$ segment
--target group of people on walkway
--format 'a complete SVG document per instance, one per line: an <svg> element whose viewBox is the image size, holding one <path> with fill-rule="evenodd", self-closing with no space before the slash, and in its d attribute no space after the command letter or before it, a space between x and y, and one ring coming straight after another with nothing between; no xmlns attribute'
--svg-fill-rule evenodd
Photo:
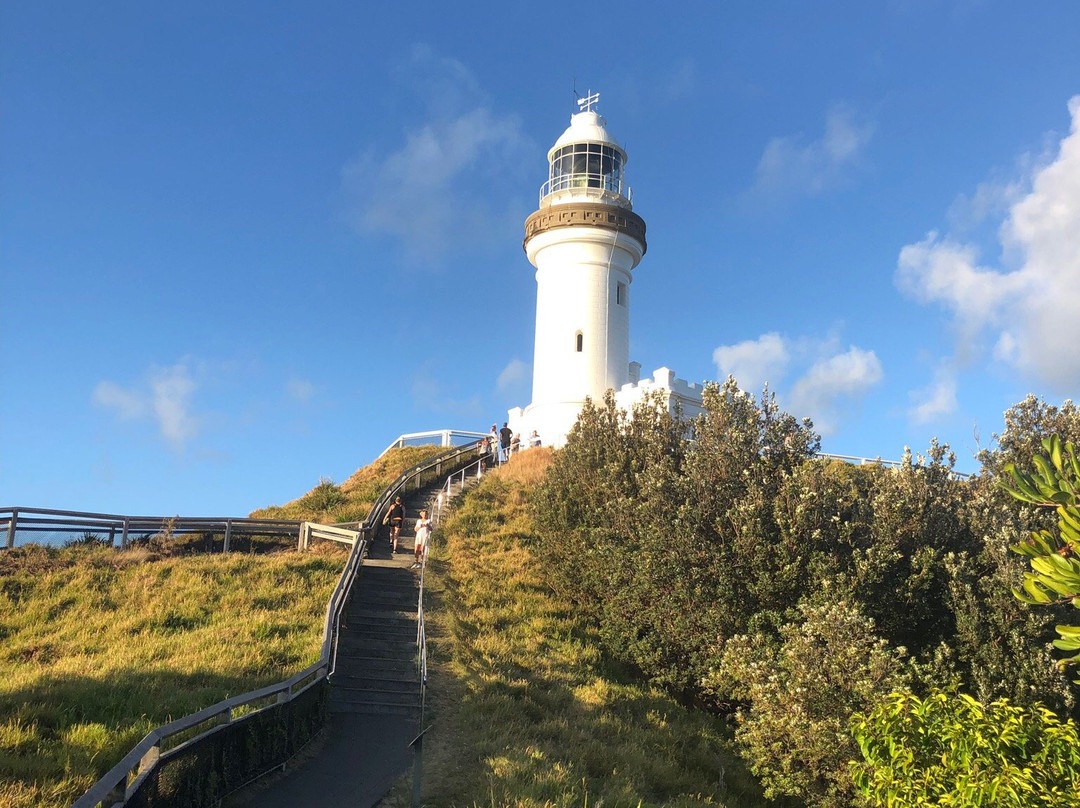
<svg viewBox="0 0 1080 808"><path fill-rule="evenodd" d="M508 461L510 457L521 449L523 441L519 433L515 433L508 427L508 423L504 422L503 427L498 429L496 423L492 425L490 431L485 440L480 443L482 447L485 442L487 448L496 459L499 464ZM541 446L541 439L537 432L534 428L525 443L525 448L533 448Z"/></svg>
<svg viewBox="0 0 1080 808"><path fill-rule="evenodd" d="M420 509L420 515L415 524L414 553L414 562L411 568L420 568L424 562L432 528L432 522L427 509ZM389 526L389 542L392 553L397 554L401 530L405 523L406 517L405 507L398 495L387 510L382 523Z"/></svg>
<svg viewBox="0 0 1080 808"><path fill-rule="evenodd" d="M489 451L499 463L505 462L522 447L521 436L510 430L505 421L500 431L494 423L487 437L479 442L478 447L481 451ZM392 553L397 554L401 531L406 522L406 510L399 495L386 511L381 524L389 526L389 542ZM424 562L432 528L432 522L427 509L421 509L420 515L415 524L414 555L413 569L421 567ZM533 448L541 446L541 439L535 428L529 437L525 448Z"/></svg>

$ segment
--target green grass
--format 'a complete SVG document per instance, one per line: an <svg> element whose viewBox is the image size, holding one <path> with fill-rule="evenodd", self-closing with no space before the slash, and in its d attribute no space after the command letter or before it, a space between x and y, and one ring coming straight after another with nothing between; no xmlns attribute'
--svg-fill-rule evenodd
<svg viewBox="0 0 1080 808"><path fill-rule="evenodd" d="M70 804L153 727L229 697L281 680L318 659L326 604L345 560L346 548L320 543L312 553L162 557L141 549L122 551L96 547L45 548L32 545L0 553L0 804L9 808L51 807Z"/></svg>
<svg viewBox="0 0 1080 808"><path fill-rule="evenodd" d="M424 763L424 801L425 805L492 806L686 806L709 805L750 808L767 804L734 753L728 728L721 719L683 708L667 694L635 681L605 659L596 634L545 582L542 566L532 548L534 536L527 506L528 492L543 475L549 453L537 450L521 454L469 494L439 531L426 577L430 659L428 734Z"/></svg>
<svg viewBox="0 0 1080 808"><path fill-rule="evenodd" d="M325 477L307 494L282 506L272 505L249 514L253 518L304 520L329 524L361 521L366 518L371 507L386 488L403 472L429 458L447 450L440 446L424 445L390 450L371 464L358 470L339 486Z"/></svg>

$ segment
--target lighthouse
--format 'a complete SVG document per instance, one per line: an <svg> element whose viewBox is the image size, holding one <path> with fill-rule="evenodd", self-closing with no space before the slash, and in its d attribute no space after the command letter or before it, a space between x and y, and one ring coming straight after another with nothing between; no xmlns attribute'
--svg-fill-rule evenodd
<svg viewBox="0 0 1080 808"><path fill-rule="evenodd" d="M608 132L606 120L595 109L600 94L591 94L578 101L579 110L571 116L570 124L547 153L548 175L540 190L538 209L526 219L523 247L530 263L536 268L537 295L532 390L532 402L527 407L509 410L510 428L527 440L534 429L545 445L561 445L588 397L598 403L609 389L627 406L640 397L639 366L628 358L632 274L647 251L645 221L633 210L631 190L626 179L627 153Z"/></svg>

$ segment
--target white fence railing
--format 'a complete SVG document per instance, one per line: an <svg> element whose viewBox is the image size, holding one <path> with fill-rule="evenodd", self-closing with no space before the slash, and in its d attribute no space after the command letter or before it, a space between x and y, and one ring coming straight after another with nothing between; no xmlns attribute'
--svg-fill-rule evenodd
<svg viewBox="0 0 1080 808"><path fill-rule="evenodd" d="M403 434L398 437L381 453L380 457L390 450L406 446L427 445L435 444L446 448L473 443L485 438L487 433L450 429L443 429Z"/></svg>

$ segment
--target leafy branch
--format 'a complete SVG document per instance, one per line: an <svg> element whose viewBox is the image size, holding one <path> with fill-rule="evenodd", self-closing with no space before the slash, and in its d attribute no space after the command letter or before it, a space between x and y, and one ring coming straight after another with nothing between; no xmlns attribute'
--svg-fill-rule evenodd
<svg viewBox="0 0 1080 808"><path fill-rule="evenodd" d="M1055 508L1058 518L1057 532L1042 530L1032 532L1028 539L1013 546L1012 551L1029 558L1031 570L1025 574L1022 588L1014 588L1013 593L1019 600L1032 605L1071 605L1080 609L1080 460L1072 443L1064 443L1055 435L1042 440L1045 455L1035 455L1032 460L1035 469L1033 473L1021 471L1010 463L1003 468L1008 479L1001 482L1001 487L1016 499L1041 507ZM1057 649L1073 652L1072 656L1062 661L1063 665L1080 664L1080 626L1060 625L1054 627L1060 637L1052 643Z"/></svg>

